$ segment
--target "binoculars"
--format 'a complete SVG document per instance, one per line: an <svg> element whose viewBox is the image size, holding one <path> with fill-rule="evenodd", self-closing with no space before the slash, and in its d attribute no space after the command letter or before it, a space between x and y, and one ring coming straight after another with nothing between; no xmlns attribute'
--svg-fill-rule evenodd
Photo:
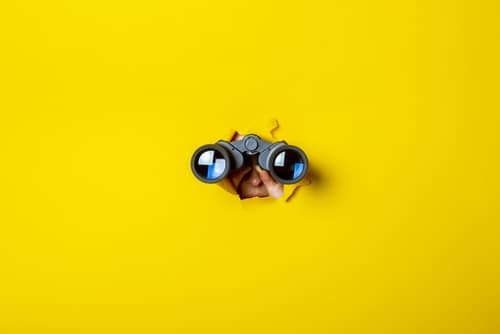
<svg viewBox="0 0 500 334"><path fill-rule="evenodd" d="M302 180L308 172L308 160L304 152L298 147L289 145L284 141L272 143L263 140L258 136L254 134L249 134L239 140L231 142L220 140L215 144L210 144L202 146L196 150L192 156L191 163L191 168L194 175L201 181L207 183L216 183L222 180L231 172L236 171L245 166L252 166L256 162L263 169L269 172L276 181L283 184L293 184Z"/></svg>

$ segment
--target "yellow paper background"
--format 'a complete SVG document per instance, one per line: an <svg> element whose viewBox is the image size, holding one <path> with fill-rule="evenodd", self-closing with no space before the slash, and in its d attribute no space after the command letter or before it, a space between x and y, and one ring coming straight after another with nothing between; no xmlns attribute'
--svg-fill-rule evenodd
<svg viewBox="0 0 500 334"><path fill-rule="evenodd" d="M4 1L0 6L0 333L495 333L500 329L499 162L499 40L498 5L493 1L180 1ZM281 121L280 136L307 151L316 176L313 185L302 189L292 202L265 200L242 201L216 186L202 184L192 176L189 167L190 154L200 145L222 139L229 129L260 127L273 117Z"/></svg>

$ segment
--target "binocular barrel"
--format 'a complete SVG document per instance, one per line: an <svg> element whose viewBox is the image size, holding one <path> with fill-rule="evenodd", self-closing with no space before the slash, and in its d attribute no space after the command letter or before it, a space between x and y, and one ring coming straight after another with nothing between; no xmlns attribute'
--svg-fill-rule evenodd
<svg viewBox="0 0 500 334"><path fill-rule="evenodd" d="M240 169L244 166L251 166L253 162L252 157L255 157L259 166L270 173L273 178L278 182L284 184L293 184L302 180L308 172L308 160L304 152L298 147L289 145L283 141L272 143L262 140L259 136L252 134L244 136L241 140L229 142L221 140L214 144L204 145L197 149L192 156L191 163L191 169L194 175L201 181L207 183L216 183L222 180L230 173Z"/></svg>

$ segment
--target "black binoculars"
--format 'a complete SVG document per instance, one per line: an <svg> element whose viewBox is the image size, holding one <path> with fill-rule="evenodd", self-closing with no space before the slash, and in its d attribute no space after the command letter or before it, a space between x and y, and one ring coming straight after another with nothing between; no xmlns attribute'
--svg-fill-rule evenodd
<svg viewBox="0 0 500 334"><path fill-rule="evenodd" d="M202 146L195 151L191 160L191 168L194 175L201 181L207 183L216 183L224 179L230 172L238 170L245 166L252 166L256 161L261 168L269 172L276 181L283 184L293 184L302 180L308 172L308 160L304 152L298 147L289 145L284 141L272 143L263 140L258 136L254 134L249 134L239 140L230 142L221 140L214 144L210 144Z"/></svg>

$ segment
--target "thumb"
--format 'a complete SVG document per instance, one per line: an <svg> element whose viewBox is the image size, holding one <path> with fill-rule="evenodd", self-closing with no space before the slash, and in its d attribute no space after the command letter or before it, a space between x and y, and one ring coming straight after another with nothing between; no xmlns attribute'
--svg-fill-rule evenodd
<svg viewBox="0 0 500 334"><path fill-rule="evenodd" d="M267 171L263 170L258 165L255 167L262 181L270 196L274 198L280 198L283 194L284 190L283 189L283 185L275 181L272 177Z"/></svg>

